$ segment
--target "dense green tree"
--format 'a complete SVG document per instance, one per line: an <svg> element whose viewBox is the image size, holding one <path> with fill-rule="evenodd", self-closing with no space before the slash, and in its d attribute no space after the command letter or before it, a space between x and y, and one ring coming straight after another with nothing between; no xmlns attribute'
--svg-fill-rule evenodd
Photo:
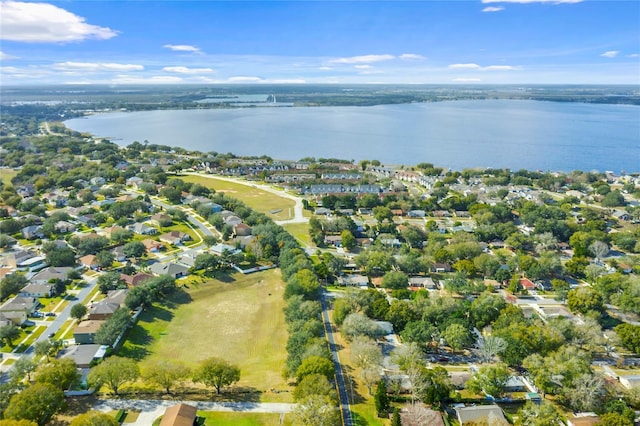
<svg viewBox="0 0 640 426"><path fill-rule="evenodd" d="M468 328L463 325L459 323L454 323L449 325L446 329L442 331L442 336L446 341L449 346L455 351L471 346L473 342L473 338Z"/></svg>
<svg viewBox="0 0 640 426"><path fill-rule="evenodd" d="M90 385L98 388L105 384L116 396L121 386L127 383L135 381L140 375L139 367L135 361L127 358L112 356L102 362L91 369L87 377L87 381Z"/></svg>
<svg viewBox="0 0 640 426"><path fill-rule="evenodd" d="M572 312L585 314L591 311L599 312L600 313L605 311L604 302L602 296L597 291L590 287L579 287L569 291L567 295L567 305Z"/></svg>
<svg viewBox="0 0 640 426"><path fill-rule="evenodd" d="M26 285L28 281L23 274L19 273L13 273L5 276L0 282L0 299L4 300L11 295L16 294Z"/></svg>
<svg viewBox="0 0 640 426"><path fill-rule="evenodd" d="M454 388L452 384L447 370L440 366L429 369L424 369L423 374L421 379L422 383L421 389L419 394L423 402L434 406L441 407L444 402L448 400Z"/></svg>
<svg viewBox="0 0 640 426"><path fill-rule="evenodd" d="M146 252L146 249L143 243L139 241L132 241L127 243L123 246L123 252L126 257L131 258L140 258L144 256Z"/></svg>
<svg viewBox="0 0 640 426"><path fill-rule="evenodd" d="M319 374L324 375L328 379L332 379L334 375L334 366L332 361L327 358L319 356L309 356L303 360L296 372L296 380L299 384L306 376L313 374Z"/></svg>
<svg viewBox="0 0 640 426"><path fill-rule="evenodd" d="M103 294L107 294L109 291L114 290L125 287L125 283L121 278L119 272L115 271L111 271L100 275L97 280L98 287Z"/></svg>
<svg viewBox="0 0 640 426"><path fill-rule="evenodd" d="M503 395L505 391L506 385L511 376L506 364L500 363L498 364L490 364L482 366L472 377L466 384L466 388L472 392L478 394L483 394L499 397Z"/></svg>
<svg viewBox="0 0 640 426"><path fill-rule="evenodd" d="M170 394L171 388L182 380L188 378L191 372L189 368L179 362L170 360L160 360L149 364L142 370L142 377L145 382L161 387L165 390L167 394Z"/></svg>
<svg viewBox="0 0 640 426"><path fill-rule="evenodd" d="M304 377L296 386L293 392L293 397L296 402L301 401L310 396L315 395L326 396L330 397L332 401L337 401L337 396L335 386L331 383L327 377L321 374L311 374Z"/></svg>
<svg viewBox="0 0 640 426"><path fill-rule="evenodd" d="M387 417L389 410L391 407L389 398L387 394L386 384L384 380L379 380L374 397L374 403L378 417Z"/></svg>
<svg viewBox="0 0 640 426"><path fill-rule="evenodd" d="M76 303L71 307L70 316L79 320L80 320L87 314L88 310L88 308L84 305L80 303Z"/></svg>
<svg viewBox="0 0 640 426"><path fill-rule="evenodd" d="M67 390L80 378L80 374L77 369L75 362L69 358L63 358L59 359L54 359L45 364L41 364L36 371L35 379L36 383L46 383L56 387L62 391Z"/></svg>
<svg viewBox="0 0 640 426"><path fill-rule="evenodd" d="M54 250L46 252L46 261L48 265L56 267L65 267L72 266L76 265L76 257L75 253L70 247L64 247Z"/></svg>
<svg viewBox="0 0 640 426"><path fill-rule="evenodd" d="M20 337L21 333L20 329L16 325L12 324L8 324L0 327L0 341L4 345L13 346L14 341Z"/></svg>
<svg viewBox="0 0 640 426"><path fill-rule="evenodd" d="M120 308L107 320L100 326L95 335L94 341L99 344L112 346L118 337L123 333L131 326L132 322L131 316L128 310L124 308Z"/></svg>
<svg viewBox="0 0 640 426"><path fill-rule="evenodd" d="M211 357L203 360L193 373L193 381L203 383L205 386L214 388L219 395L223 387L232 385L240 379L240 369L234 365L220 358Z"/></svg>
<svg viewBox="0 0 640 426"><path fill-rule="evenodd" d="M628 323L624 323L615 327L615 332L619 337L622 344L625 348L636 354L640 354L640 326L634 325Z"/></svg>
<svg viewBox="0 0 640 426"><path fill-rule="evenodd" d="M408 277L405 273L397 271L388 271L383 277L382 281L382 285L384 288L395 289L405 289L408 287L409 283Z"/></svg>
<svg viewBox="0 0 640 426"><path fill-rule="evenodd" d="M4 415L6 419L23 420L29 420L35 422L39 426L43 426L47 424L55 414L61 411L65 406L65 398L63 392L56 387L46 383L37 383L28 387L21 392L14 395L6 409Z"/></svg>

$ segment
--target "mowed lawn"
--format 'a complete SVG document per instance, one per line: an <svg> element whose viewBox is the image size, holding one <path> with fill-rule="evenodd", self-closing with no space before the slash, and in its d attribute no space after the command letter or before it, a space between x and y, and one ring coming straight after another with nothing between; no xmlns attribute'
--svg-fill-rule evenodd
<svg viewBox="0 0 640 426"><path fill-rule="evenodd" d="M284 286L278 269L243 276L237 272L223 281L211 280L196 285L191 283L185 291L180 290L169 307L157 306L144 312L138 323L130 332L129 337L119 354L139 360L142 370L149 361L161 359L179 360L192 367L197 366L198 362L209 357L219 357L241 367L241 379L237 386L249 387L264 392L272 400L286 400L290 398L289 393L268 394L268 389L290 390L281 375L286 358L285 344L288 337L283 312L284 302L283 298Z"/></svg>
<svg viewBox="0 0 640 426"><path fill-rule="evenodd" d="M12 185L11 180L14 177L18 174L18 171L10 168L0 168L0 181L1 181L6 185Z"/></svg>
<svg viewBox="0 0 640 426"><path fill-rule="evenodd" d="M238 413L216 412L204 412L200 411L197 415L206 418L205 425L226 426L267 426L292 425L292 414L289 413L284 415L283 423L280 423L280 414L262 413Z"/></svg>
<svg viewBox="0 0 640 426"><path fill-rule="evenodd" d="M198 183L206 187L215 189L218 192L223 192L227 194L231 197L241 201L251 208L267 215L274 220L284 220L293 218L293 209L295 205L294 201L287 198L281 197L252 186L238 183L230 182L213 177L205 176L184 175L178 177L186 182Z"/></svg>

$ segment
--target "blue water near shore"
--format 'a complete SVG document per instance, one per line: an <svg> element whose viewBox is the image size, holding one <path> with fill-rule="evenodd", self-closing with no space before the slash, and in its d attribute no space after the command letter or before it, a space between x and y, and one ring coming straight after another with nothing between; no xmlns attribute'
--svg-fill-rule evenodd
<svg viewBox="0 0 640 426"><path fill-rule="evenodd" d="M108 138L124 146L136 140L206 152L211 151L241 155L268 155L273 158L296 160L305 157L340 158L349 160L378 159L384 164L409 165L425 162L458 170L470 167L484 167L557 171L584 170L640 172L640 106L610 105L509 100L479 100L357 107L261 108L193 110L168 110L107 113L65 121L68 128Z"/></svg>

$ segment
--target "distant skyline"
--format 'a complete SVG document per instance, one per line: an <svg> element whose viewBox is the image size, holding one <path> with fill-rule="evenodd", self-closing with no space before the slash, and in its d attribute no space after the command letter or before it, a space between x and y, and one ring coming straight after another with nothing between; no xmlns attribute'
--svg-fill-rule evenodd
<svg viewBox="0 0 640 426"><path fill-rule="evenodd" d="M415 84L640 84L640 1L536 0L402 1L114 1L66 1L46 2L0 1L0 85L189 83L196 84L260 83Z"/></svg>

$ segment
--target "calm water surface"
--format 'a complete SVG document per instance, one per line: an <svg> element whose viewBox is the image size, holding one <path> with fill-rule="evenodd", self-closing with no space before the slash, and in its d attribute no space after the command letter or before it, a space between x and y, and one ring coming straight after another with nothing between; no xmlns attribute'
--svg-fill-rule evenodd
<svg viewBox="0 0 640 426"><path fill-rule="evenodd" d="M305 157L330 157L356 160L377 159L384 163L414 165L423 161L459 170L468 167L487 167L541 170L587 170L640 171L640 106L606 105L506 100L462 101L363 107L276 108L256 108L217 110L167 110L143 112L98 114L87 118L67 120L66 125L75 130L110 138L124 146L136 140L203 151L232 152L238 155L268 155L274 158L295 160Z"/></svg>

